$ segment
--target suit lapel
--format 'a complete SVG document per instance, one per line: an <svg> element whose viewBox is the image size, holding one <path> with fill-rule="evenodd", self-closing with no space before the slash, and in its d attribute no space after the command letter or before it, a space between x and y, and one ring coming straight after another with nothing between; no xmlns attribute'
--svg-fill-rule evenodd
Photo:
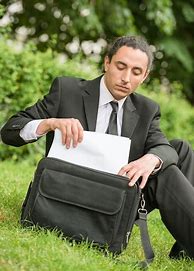
<svg viewBox="0 0 194 271"><path fill-rule="evenodd" d="M89 81L88 80L84 88L84 92L83 97L85 113L89 131L95 131L96 125L97 116L99 100L99 95L100 81L102 76L101 76L93 80ZM123 118L121 135L127 137L131 138L132 135L139 119L139 116L133 103L130 96L126 99L124 105Z"/></svg>
<svg viewBox="0 0 194 271"><path fill-rule="evenodd" d="M130 96L126 99L126 100L124 104L123 118L122 125L121 135L127 137L131 138L132 135L139 119L139 116L133 103Z"/></svg>
<svg viewBox="0 0 194 271"><path fill-rule="evenodd" d="M87 81L87 83L84 88L84 93L83 97L85 110L86 118L88 126L88 130L91 131L95 131L96 125L97 116L99 99L99 93L100 83L101 77L99 77L95 79L90 81Z"/></svg>

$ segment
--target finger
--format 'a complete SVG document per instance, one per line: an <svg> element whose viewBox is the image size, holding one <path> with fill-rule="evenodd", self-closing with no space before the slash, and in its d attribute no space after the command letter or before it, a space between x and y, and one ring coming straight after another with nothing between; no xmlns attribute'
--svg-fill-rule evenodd
<svg viewBox="0 0 194 271"><path fill-rule="evenodd" d="M141 174L137 173L130 179L130 181L128 185L130 186L130 187L135 185L135 184L138 180L140 178Z"/></svg>
<svg viewBox="0 0 194 271"><path fill-rule="evenodd" d="M67 144L66 143L66 136L67 132L66 131L66 127L64 126L59 128L61 132L62 142L63 145Z"/></svg>
<svg viewBox="0 0 194 271"><path fill-rule="evenodd" d="M137 174L138 174L138 171L140 175L142 173L139 171L134 167L132 167L127 173L127 175L130 180Z"/></svg>
<svg viewBox="0 0 194 271"><path fill-rule="evenodd" d="M148 180L149 175L147 174L145 174L142 178L142 180L140 184L140 187L142 190L145 186Z"/></svg>
<svg viewBox="0 0 194 271"><path fill-rule="evenodd" d="M75 120L72 124L71 128L72 132L73 147L75 148L77 146L78 142L78 136L79 132L78 129L78 125L76 121Z"/></svg>
<svg viewBox="0 0 194 271"><path fill-rule="evenodd" d="M78 143L81 143L83 139L83 128L79 121L80 120L74 119L72 127L73 141L73 147L76 147Z"/></svg>
<svg viewBox="0 0 194 271"><path fill-rule="evenodd" d="M69 149L71 145L72 136L72 132L71 125L67 125L66 128L66 133L65 144L67 149Z"/></svg>
<svg viewBox="0 0 194 271"><path fill-rule="evenodd" d="M118 175L122 175L121 176L125 174L129 171L131 167L130 164L124 166L119 170Z"/></svg>
<svg viewBox="0 0 194 271"><path fill-rule="evenodd" d="M78 126L78 142L81 143L83 139L84 135L84 130L82 126L81 125L80 123Z"/></svg>
<svg viewBox="0 0 194 271"><path fill-rule="evenodd" d="M81 143L83 139L83 131L84 131L82 126L80 122L78 120L78 142Z"/></svg>

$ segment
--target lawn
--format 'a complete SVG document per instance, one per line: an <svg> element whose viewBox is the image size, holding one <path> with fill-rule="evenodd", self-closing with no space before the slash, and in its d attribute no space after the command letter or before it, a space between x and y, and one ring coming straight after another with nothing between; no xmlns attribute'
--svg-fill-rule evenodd
<svg viewBox="0 0 194 271"><path fill-rule="evenodd" d="M79 245L71 244L61 238L54 232L25 229L21 227L19 221L21 205L25 195L29 183L32 178L35 167L31 165L28 160L21 163L17 162L6 161L0 163L0 257L0 270L7 271L18 271L16 270L27 271L37 270L44 271L48 270L55 271L110 271L120 271L139 270L135 263L139 260L143 259L143 254L140 242L139 232L136 226L134 228L128 247L118 258L114 259L110 255L106 256L102 253L84 243ZM148 218L148 223L151 240L156 256L154 261L150 266L149 270L167 270L171 271L176 270L194 270L194 263L186 260L176 261L168 259L168 253L174 241L161 222L159 213L155 210Z"/></svg>

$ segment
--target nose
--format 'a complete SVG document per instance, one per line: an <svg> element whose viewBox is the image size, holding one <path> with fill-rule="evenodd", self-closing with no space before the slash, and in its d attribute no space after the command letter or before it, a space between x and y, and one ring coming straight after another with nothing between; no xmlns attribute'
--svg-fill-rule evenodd
<svg viewBox="0 0 194 271"><path fill-rule="evenodd" d="M131 76L131 71L129 70L125 71L127 70L123 71L122 76L121 78L122 82L126 84L130 82Z"/></svg>

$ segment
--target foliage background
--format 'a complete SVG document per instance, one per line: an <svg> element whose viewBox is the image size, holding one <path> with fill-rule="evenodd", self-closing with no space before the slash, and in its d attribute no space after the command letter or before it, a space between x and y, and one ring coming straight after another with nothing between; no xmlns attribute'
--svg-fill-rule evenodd
<svg viewBox="0 0 194 271"><path fill-rule="evenodd" d="M194 70L194 37L193 33L194 25L194 0L162 0L158 1L154 0L119 0L115 1L109 0L39 0L0 0L0 2L5 8L5 15L12 24L11 31L12 38L25 42L32 40L36 43L39 50L43 51L49 48L55 51L65 53L69 58L79 53L84 56L89 56L97 57L103 53L106 46L106 42L121 35L136 34L144 35L149 41L152 44L156 59L154 69L154 76L159 79L162 84L169 86L169 82L178 81L183 85L182 91L190 102L193 104L194 100L194 81L192 78Z"/></svg>
<svg viewBox="0 0 194 271"><path fill-rule="evenodd" d="M117 1L85 0L59 1L47 0L41 1L27 0L23 1L15 0L4 1L0 0L0 54L0 68L1 72L0 89L0 127L14 113L34 103L47 93L54 77L65 75L82 77L88 79L93 78L101 73L102 60L108 41L120 35L133 34L142 34L151 42L155 57L154 67L150 77L147 81L138 91L154 99L161 105L162 119L161 125L162 129L169 139L180 138L187 140L194 146L193 123L194 125L193 94L194 50L194 38L192 34L194 23L194 0L182 1L165 0L157 1L131 1L121 0ZM44 153L44 138L36 143L17 148L4 145L0 143L1 160L8 158L15 160L30 156L32 162L39 160ZM7 17L7 23L4 22Z"/></svg>

